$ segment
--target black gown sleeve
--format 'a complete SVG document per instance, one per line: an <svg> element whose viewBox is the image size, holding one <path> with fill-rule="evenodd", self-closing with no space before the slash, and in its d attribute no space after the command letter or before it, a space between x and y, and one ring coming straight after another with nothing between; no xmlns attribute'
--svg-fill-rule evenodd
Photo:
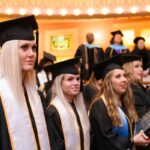
<svg viewBox="0 0 150 150"><path fill-rule="evenodd" d="M102 48L99 48L98 51L98 62L102 61L104 58L104 52Z"/></svg>
<svg viewBox="0 0 150 150"><path fill-rule="evenodd" d="M120 136L116 133L112 132L112 128L113 128L111 120L109 116L105 105L102 100L99 100L94 103L90 112L90 116L91 130L92 134L91 135L92 140L91 147L92 150L126 150L129 146L130 148L131 143L129 139L130 138L125 138Z"/></svg>
<svg viewBox="0 0 150 150"><path fill-rule="evenodd" d="M107 47L105 51L104 58L107 59L111 57L112 57L111 54L112 53L113 53L113 50L111 47ZM112 55L113 55L114 54L112 54ZM112 51L112 52L111 52L111 51Z"/></svg>
<svg viewBox="0 0 150 150"><path fill-rule="evenodd" d="M135 84L131 84L131 87L133 94L134 101L136 110L138 114L139 118L140 118L146 113L149 111L150 111L150 96L148 92L149 91L145 91L148 89L144 89L144 87L139 86L141 85Z"/></svg>
<svg viewBox="0 0 150 150"><path fill-rule="evenodd" d="M80 45L77 49L74 57L78 57L82 58L82 53L81 52L83 48L82 49L83 45Z"/></svg>
<svg viewBox="0 0 150 150"><path fill-rule="evenodd" d="M48 132L50 139L51 150L65 150L65 146L63 133L62 128L60 117L57 110L54 106L52 106L52 105L48 108L46 117Z"/></svg>
<svg viewBox="0 0 150 150"><path fill-rule="evenodd" d="M0 150L12 150L11 143L10 142L10 138L8 132L8 130L5 117L4 112L2 105L1 99L0 101Z"/></svg>

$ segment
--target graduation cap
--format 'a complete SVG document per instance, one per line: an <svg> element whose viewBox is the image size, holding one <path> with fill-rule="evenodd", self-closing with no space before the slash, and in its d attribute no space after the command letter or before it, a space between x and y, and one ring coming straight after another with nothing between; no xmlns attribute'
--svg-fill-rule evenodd
<svg viewBox="0 0 150 150"><path fill-rule="evenodd" d="M122 32L120 31L122 30L117 30L110 33L114 36L117 34L121 34L119 35L124 36Z"/></svg>
<svg viewBox="0 0 150 150"><path fill-rule="evenodd" d="M0 22L0 47L2 47L5 42L12 40L34 40L34 35L33 31L38 29L38 25L34 16L35 15L30 15L32 16L28 16L20 18L10 20L2 22ZM37 53L37 58L36 63L37 65L38 55L38 31L36 33L36 37Z"/></svg>
<svg viewBox="0 0 150 150"><path fill-rule="evenodd" d="M95 65L94 66L93 68L95 76L97 80L102 79L104 79L107 73L115 69L122 69L122 59L121 54L117 55L116 55L99 63Z"/></svg>
<svg viewBox="0 0 150 150"><path fill-rule="evenodd" d="M134 39L134 43L137 44L139 40L141 40L145 41L145 38L141 37L137 37Z"/></svg>
<svg viewBox="0 0 150 150"><path fill-rule="evenodd" d="M44 70L47 72L51 72L53 77L53 81L58 75L65 74L75 74L75 75L79 74L79 70L78 67L77 67L80 62L80 58L76 57L78 58L75 58L64 61L56 63L55 64L44 67Z"/></svg>
<svg viewBox="0 0 150 150"><path fill-rule="evenodd" d="M142 60L142 56L138 55L130 54L122 54L122 60L123 64L126 63L132 62L135 61L139 61L137 60L141 61Z"/></svg>
<svg viewBox="0 0 150 150"><path fill-rule="evenodd" d="M56 56L53 55L49 53L44 51L44 59L46 59L53 62L54 61L56 61Z"/></svg>

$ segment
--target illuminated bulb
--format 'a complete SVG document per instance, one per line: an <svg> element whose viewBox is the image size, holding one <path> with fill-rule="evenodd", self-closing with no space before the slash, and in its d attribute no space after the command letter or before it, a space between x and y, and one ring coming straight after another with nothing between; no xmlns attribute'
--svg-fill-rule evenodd
<svg viewBox="0 0 150 150"><path fill-rule="evenodd" d="M5 11L7 15L11 15L13 13L13 9L11 8L7 8Z"/></svg>
<svg viewBox="0 0 150 150"><path fill-rule="evenodd" d="M146 11L149 12L150 12L150 5L149 5L146 7Z"/></svg>
<svg viewBox="0 0 150 150"><path fill-rule="evenodd" d="M49 17L50 16L52 15L54 11L51 9L47 9L46 13Z"/></svg>
<svg viewBox="0 0 150 150"><path fill-rule="evenodd" d="M25 15L26 13L26 9L22 8L19 10L19 14L21 15Z"/></svg>
<svg viewBox="0 0 150 150"><path fill-rule="evenodd" d="M138 9L136 6L134 6L130 9L131 13L135 14L133 13L135 13L139 10Z"/></svg>
<svg viewBox="0 0 150 150"><path fill-rule="evenodd" d="M118 7L117 9L116 7L116 13L118 14L122 14L123 12L123 8L122 7Z"/></svg>
<svg viewBox="0 0 150 150"><path fill-rule="evenodd" d="M90 8L87 10L87 14L90 16L92 16L95 12L96 11L92 8Z"/></svg>
<svg viewBox="0 0 150 150"><path fill-rule="evenodd" d="M78 9L74 9L73 12L74 15L76 16L80 15L81 11Z"/></svg>
<svg viewBox="0 0 150 150"><path fill-rule="evenodd" d="M34 10L33 8L33 13L36 17L37 16L40 14L40 9L36 8Z"/></svg>
<svg viewBox="0 0 150 150"><path fill-rule="evenodd" d="M66 9L62 9L60 12L61 15L64 16L67 14L67 10Z"/></svg>
<svg viewBox="0 0 150 150"><path fill-rule="evenodd" d="M107 15L109 13L109 9L107 8L102 8L101 12L103 15Z"/></svg>

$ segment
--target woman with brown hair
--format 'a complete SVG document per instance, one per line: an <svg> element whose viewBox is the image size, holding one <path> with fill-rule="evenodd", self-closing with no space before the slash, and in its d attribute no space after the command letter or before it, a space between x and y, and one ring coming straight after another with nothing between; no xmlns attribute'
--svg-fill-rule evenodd
<svg viewBox="0 0 150 150"><path fill-rule="evenodd" d="M120 65L120 64L122 60L120 55L117 55L96 65L94 68L95 76L100 79L103 79L103 84L102 82L101 90L99 91L95 100L91 106L90 113L90 118L92 133L93 134L92 138L92 149L97 150L123 150L132 149L133 144L139 145L146 146L150 143L150 139L145 135L143 131L142 131L136 135L134 135L134 123L135 123L137 119L137 115L134 106L132 98L132 94L124 71Z"/></svg>

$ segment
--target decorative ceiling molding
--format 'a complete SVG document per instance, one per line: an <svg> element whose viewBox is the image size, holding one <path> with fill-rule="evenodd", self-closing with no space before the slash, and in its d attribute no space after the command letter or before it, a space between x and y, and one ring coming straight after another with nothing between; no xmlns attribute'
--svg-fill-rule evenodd
<svg viewBox="0 0 150 150"><path fill-rule="evenodd" d="M55 16L59 15L66 16L74 15L78 16L89 15L89 16L96 15L103 15L105 16L113 14L119 14L117 15L124 14L147 13L150 13L150 0L1 0L0 3L0 14L9 15L20 14L24 15L25 14L32 14L44 16Z"/></svg>

